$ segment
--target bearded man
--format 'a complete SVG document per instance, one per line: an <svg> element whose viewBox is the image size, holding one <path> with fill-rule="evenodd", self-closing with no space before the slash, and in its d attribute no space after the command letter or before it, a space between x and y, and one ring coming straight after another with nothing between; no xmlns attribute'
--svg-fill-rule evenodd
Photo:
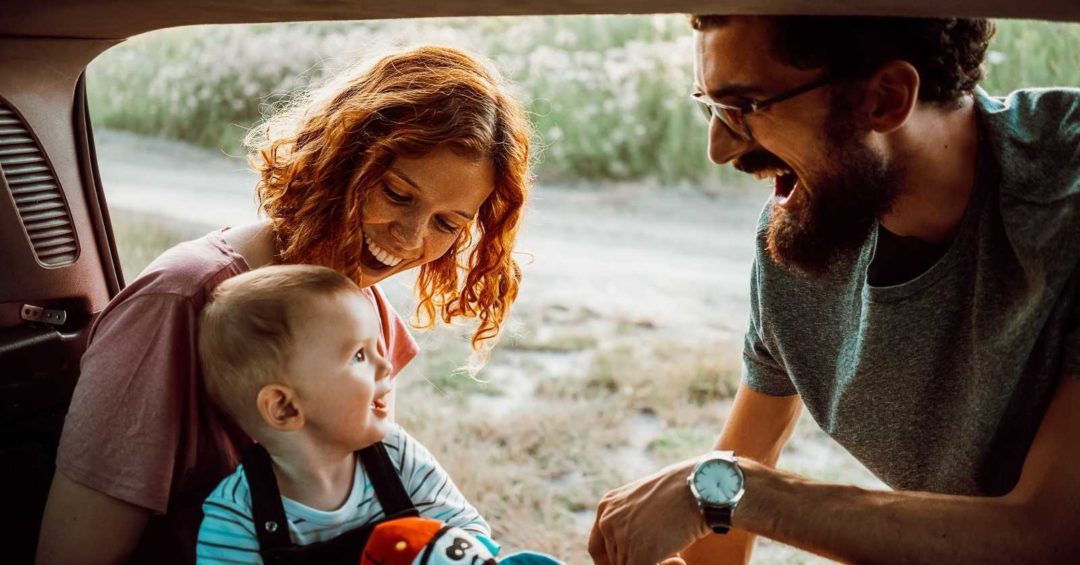
<svg viewBox="0 0 1080 565"><path fill-rule="evenodd" d="M679 463L609 493L600 504L589 548L596 563L652 564L679 553L688 562L746 562L756 534L845 562L1010 563L1080 562L1080 448L1080 306L1077 302L1080 258L1080 89L1030 89L996 100L977 87L993 26L985 20L872 18L696 16L696 94L709 119L709 157L745 172L774 178L773 196L761 216L751 280L751 316L745 342L742 382L714 452ZM821 427L894 490L874 491L807 480L773 468L804 404Z"/></svg>

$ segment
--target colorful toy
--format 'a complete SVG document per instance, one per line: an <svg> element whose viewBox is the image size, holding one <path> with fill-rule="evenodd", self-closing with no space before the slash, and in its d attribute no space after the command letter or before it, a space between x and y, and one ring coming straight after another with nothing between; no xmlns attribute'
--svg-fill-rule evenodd
<svg viewBox="0 0 1080 565"><path fill-rule="evenodd" d="M440 521L426 518L410 517L386 521L375 527L369 538L360 561L361 565L563 565L560 561L543 554L532 552L519 552L500 559L495 559L501 548L493 540L467 532L460 528L449 526Z"/></svg>

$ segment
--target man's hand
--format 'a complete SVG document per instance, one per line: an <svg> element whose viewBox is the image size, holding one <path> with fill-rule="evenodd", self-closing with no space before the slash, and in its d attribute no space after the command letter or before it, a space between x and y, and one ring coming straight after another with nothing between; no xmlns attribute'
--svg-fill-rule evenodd
<svg viewBox="0 0 1080 565"><path fill-rule="evenodd" d="M597 509L597 517L589 539L589 552L596 565L651 565L662 562L666 565L682 563L674 554L695 541L711 533L706 525L696 502L685 481L698 461L694 458L668 467L657 473L611 491L604 496Z"/></svg>

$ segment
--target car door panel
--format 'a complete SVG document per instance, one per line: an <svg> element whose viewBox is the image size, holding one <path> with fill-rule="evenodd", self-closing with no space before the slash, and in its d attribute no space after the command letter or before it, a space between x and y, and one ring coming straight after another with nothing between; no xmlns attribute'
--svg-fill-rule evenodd
<svg viewBox="0 0 1080 565"><path fill-rule="evenodd" d="M5 111L0 117L0 270L0 435L0 471L0 506L4 514L0 538L12 563L32 562L41 514L53 473L56 447L78 373L79 360L95 313L101 310L121 284L94 159L82 77L87 62L115 41L29 38L0 38L0 103Z"/></svg>

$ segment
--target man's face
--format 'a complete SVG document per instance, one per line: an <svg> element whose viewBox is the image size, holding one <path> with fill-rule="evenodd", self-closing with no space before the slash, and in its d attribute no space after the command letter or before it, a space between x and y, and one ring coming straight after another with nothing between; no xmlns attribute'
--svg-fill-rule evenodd
<svg viewBox="0 0 1080 565"><path fill-rule="evenodd" d="M858 103L829 95L833 87L823 86L743 117L754 138L742 139L718 119L711 119L709 131L709 158L720 165L730 161L736 169L763 178L773 178L773 198L770 223L767 236L769 253L777 262L811 275L823 275L838 256L861 246L874 220L887 211L897 191L898 171L888 168L885 159L867 144ZM797 69L774 58L770 24L767 18L732 18L728 24L698 33L695 59L696 88L717 102L734 105L741 102L762 100L823 77L823 69Z"/></svg>

